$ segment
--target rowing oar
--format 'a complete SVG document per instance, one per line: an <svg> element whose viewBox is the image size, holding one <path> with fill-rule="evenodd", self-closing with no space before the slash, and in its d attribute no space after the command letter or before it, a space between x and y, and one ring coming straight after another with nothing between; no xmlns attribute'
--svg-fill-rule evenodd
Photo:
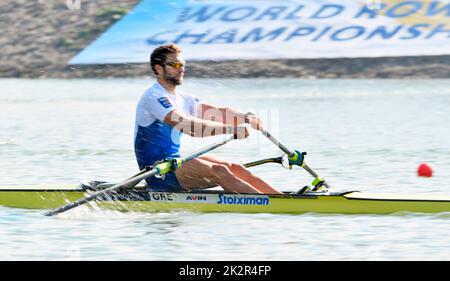
<svg viewBox="0 0 450 281"><path fill-rule="evenodd" d="M118 184L112 186L108 188L95 192L92 194L79 200L72 202L53 210L44 213L45 216L52 216L66 211L76 207L84 204L95 199L100 196L105 195L109 193L115 192L125 187L129 188L134 186L144 179L150 177L157 175L162 175L167 173L173 169L180 166L184 163L197 157L213 150L229 142L236 138L232 136L220 142L206 147L183 158L177 158L171 159L156 165L156 166L149 170L143 170L131 177Z"/></svg>
<svg viewBox="0 0 450 281"><path fill-rule="evenodd" d="M265 136L273 143L277 146L288 156L290 168L293 165L297 165L303 167L308 173L314 177L313 186L317 188L321 186L322 185L328 188L330 188L330 186L326 183L324 179L320 178L318 174L313 171L304 161L304 155L306 155L306 153L302 153L298 151L291 151L268 132L263 129L260 129L261 133Z"/></svg>

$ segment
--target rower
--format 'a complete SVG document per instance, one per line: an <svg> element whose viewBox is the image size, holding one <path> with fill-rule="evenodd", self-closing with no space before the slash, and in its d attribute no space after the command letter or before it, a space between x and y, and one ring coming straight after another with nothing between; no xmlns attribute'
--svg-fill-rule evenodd
<svg viewBox="0 0 450 281"><path fill-rule="evenodd" d="M219 107L207 103L192 95L181 92L177 88L183 81L185 70L185 61L181 55L181 49L173 43L155 48L150 57L150 66L157 79L156 83L145 91L138 104L136 112L135 135L135 152L138 164L141 170L162 159L179 158L180 138L182 134L200 138L217 135L232 134L239 139L248 138L249 132L243 124L249 124L253 129L262 130L262 122L258 117L252 114L245 114L231 108ZM248 170L244 166L226 161L212 156L203 155L184 164L173 171L168 172L162 177L150 177L145 180L152 190L174 192L184 190L201 189L214 187L218 185L228 192L245 193L282 194L279 191Z"/></svg>

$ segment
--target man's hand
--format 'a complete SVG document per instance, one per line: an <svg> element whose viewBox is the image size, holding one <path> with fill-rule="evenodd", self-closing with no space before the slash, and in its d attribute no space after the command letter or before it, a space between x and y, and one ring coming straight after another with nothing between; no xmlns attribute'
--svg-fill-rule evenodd
<svg viewBox="0 0 450 281"><path fill-rule="evenodd" d="M262 124L262 122L256 115L250 114L249 113L245 115L245 123L250 124L253 129L259 130L263 129Z"/></svg>

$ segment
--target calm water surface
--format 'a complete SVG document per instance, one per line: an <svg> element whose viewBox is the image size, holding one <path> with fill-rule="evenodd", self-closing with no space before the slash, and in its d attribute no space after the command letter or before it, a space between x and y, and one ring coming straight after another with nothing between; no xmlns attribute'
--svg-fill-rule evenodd
<svg viewBox="0 0 450 281"><path fill-rule="evenodd" d="M92 211L82 207L50 219L41 215L42 211L15 209L0 207L0 260L9 260L249 260L450 260L450 214L346 215L305 214L301 215L162 213L158 214L122 213L107 211ZM450 80L307 80L285 79L235 80L200 80L188 79L182 89L198 96L209 103L229 106L259 114L270 131L289 147L307 151L309 165L328 181L336 191L354 189L370 192L441 194L450 195ZM76 183L84 179L119 181L136 172L137 168L133 153L134 109L142 93L153 81L134 79L92 80L28 80L2 79L0 83L0 185L48 183ZM212 153L227 160L242 163L281 154L275 146L253 130L249 139L228 144ZM281 190L295 190L313 181L301 168L290 171L274 165L253 168L254 172ZM215 138L201 140L184 137L181 152L189 152L219 140ZM422 162L427 162L434 167L434 177L425 179L416 176L416 168Z"/></svg>

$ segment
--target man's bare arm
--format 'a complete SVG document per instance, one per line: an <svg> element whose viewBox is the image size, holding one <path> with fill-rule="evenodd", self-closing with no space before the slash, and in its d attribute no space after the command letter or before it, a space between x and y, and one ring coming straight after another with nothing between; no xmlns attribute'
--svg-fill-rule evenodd
<svg viewBox="0 0 450 281"><path fill-rule="evenodd" d="M214 121L201 119L196 117L190 116L176 109L172 111L165 117L164 122L170 125L185 134L195 137L205 137L226 134L234 134L238 139L244 138L248 136L248 130L244 127L239 127Z"/></svg>
<svg viewBox="0 0 450 281"><path fill-rule="evenodd" d="M246 113L242 113L232 108L224 107L217 107L213 105L202 103L199 109L198 115L201 119L206 120L211 120L225 124L229 125L236 126L246 123L250 124L253 128L258 130L262 129L262 123L260 119L256 116L252 114Z"/></svg>

